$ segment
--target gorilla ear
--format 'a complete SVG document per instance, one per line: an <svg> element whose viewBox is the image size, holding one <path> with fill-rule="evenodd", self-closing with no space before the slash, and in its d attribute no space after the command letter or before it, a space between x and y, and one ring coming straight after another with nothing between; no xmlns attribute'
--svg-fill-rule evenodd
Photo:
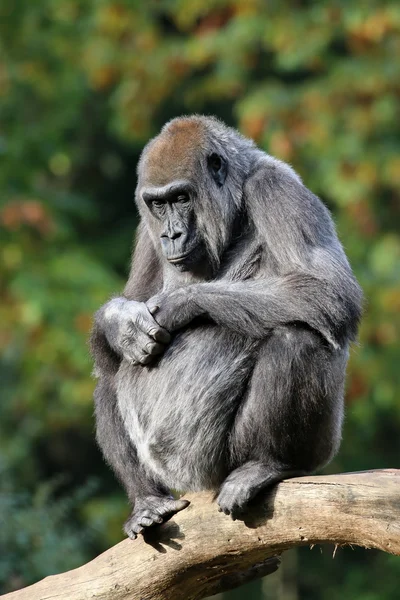
<svg viewBox="0 0 400 600"><path fill-rule="evenodd" d="M224 184L227 174L228 167L225 159L219 155L214 153L207 157L208 167L213 178L216 183L220 188Z"/></svg>

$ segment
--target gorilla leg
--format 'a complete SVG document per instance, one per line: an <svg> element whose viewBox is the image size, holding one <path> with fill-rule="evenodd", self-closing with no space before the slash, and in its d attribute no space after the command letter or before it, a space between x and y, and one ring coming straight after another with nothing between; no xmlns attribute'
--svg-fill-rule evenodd
<svg viewBox="0 0 400 600"><path fill-rule="evenodd" d="M231 442L231 453L234 469L223 483L217 501L222 511L235 517L243 510L248 502L261 490L286 478L313 472L328 462L339 447L342 417L344 373L348 350L332 351L317 333L299 324L276 328L261 348L246 397L237 415L233 428Z"/></svg>
<svg viewBox="0 0 400 600"><path fill-rule="evenodd" d="M118 409L115 391L107 381L100 380L94 393L97 429L97 440L106 460L113 469L123 485L133 508L130 516L124 524L124 531L130 538L135 539L138 533L142 532L144 528L164 522L171 518L175 513L185 508L190 503L183 499L175 500L167 488L154 478L149 477L144 471L139 462L135 448L126 431Z"/></svg>

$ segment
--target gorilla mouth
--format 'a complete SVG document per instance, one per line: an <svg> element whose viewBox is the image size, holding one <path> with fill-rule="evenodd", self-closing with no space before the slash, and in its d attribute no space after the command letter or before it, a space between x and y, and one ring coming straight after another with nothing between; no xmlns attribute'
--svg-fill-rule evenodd
<svg viewBox="0 0 400 600"><path fill-rule="evenodd" d="M185 261L185 259L189 257L189 256L192 252L192 250L189 250L189 251L183 254L175 256L170 257L167 259L169 263L175 264L180 263Z"/></svg>

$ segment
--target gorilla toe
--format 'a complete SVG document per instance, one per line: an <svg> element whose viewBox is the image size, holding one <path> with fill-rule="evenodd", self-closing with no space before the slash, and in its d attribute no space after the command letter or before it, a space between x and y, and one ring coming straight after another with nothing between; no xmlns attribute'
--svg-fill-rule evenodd
<svg viewBox="0 0 400 600"><path fill-rule="evenodd" d="M134 509L124 525L124 532L132 539L136 539L137 535L143 532L144 528L155 526L163 523L169 520L173 515L187 507L191 503L187 500L183 499L176 500L172 497L147 496L136 500Z"/></svg>

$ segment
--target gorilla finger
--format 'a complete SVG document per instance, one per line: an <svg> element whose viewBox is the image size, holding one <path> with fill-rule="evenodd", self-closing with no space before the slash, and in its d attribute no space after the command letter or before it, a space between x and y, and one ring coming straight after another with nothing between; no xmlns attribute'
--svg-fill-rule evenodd
<svg viewBox="0 0 400 600"><path fill-rule="evenodd" d="M159 523L162 523L163 520L161 516L153 509L147 509L145 510L144 510L140 519L139 518L140 522L143 518L147 518L153 522Z"/></svg>
<svg viewBox="0 0 400 600"><path fill-rule="evenodd" d="M125 360L127 360L131 365L135 366L140 364L140 359L141 353L137 350L135 348L131 347L132 348L128 348L124 349L124 353L123 355Z"/></svg>
<svg viewBox="0 0 400 600"><path fill-rule="evenodd" d="M146 511L146 514L147 512L150 513L143 516L151 521L150 525L151 524L161 524L163 521L163 517L158 514L154 511Z"/></svg>
<svg viewBox="0 0 400 600"><path fill-rule="evenodd" d="M144 365L149 364L152 360L152 356L149 354L132 349L129 356L130 361L132 365Z"/></svg>
<svg viewBox="0 0 400 600"><path fill-rule="evenodd" d="M124 526L124 530L127 535L132 539L136 539L137 535L143 531L143 528L135 519L132 523L132 520L129 520Z"/></svg>
<svg viewBox="0 0 400 600"><path fill-rule="evenodd" d="M163 521L163 517L155 513L153 514L152 515L152 520L156 523L161 524Z"/></svg>
<svg viewBox="0 0 400 600"><path fill-rule="evenodd" d="M169 343L171 339L171 336L169 332L165 329L161 327L157 324L157 328L153 328L148 331L149 335L153 337L155 341L163 343Z"/></svg>
<svg viewBox="0 0 400 600"><path fill-rule="evenodd" d="M167 520L176 513L186 508L191 502L182 498L177 500L170 498L164 500L164 502L154 510L163 517L163 520Z"/></svg>
<svg viewBox="0 0 400 600"><path fill-rule="evenodd" d="M161 327L153 317L146 305L144 305L143 311L139 314L138 319L138 324L141 329L155 340L155 341L167 343L170 341L171 337L168 331Z"/></svg>
<svg viewBox="0 0 400 600"><path fill-rule="evenodd" d="M152 356L149 354L142 354L139 359L140 364L145 365L149 364L152 360Z"/></svg>
<svg viewBox="0 0 400 600"><path fill-rule="evenodd" d="M133 366L137 366L139 363L140 365L137 354L131 349L124 349L123 356L124 359Z"/></svg>
<svg viewBox="0 0 400 600"><path fill-rule="evenodd" d="M149 304L148 307L149 312L153 315L156 313L159 308L159 306L157 303L153 305Z"/></svg>
<svg viewBox="0 0 400 600"><path fill-rule="evenodd" d="M134 345L132 345L132 350L136 351L136 353L143 354L150 354L150 344L156 343L153 337L152 337L142 330L138 330ZM149 349L147 348L149 345Z"/></svg>
<svg viewBox="0 0 400 600"><path fill-rule="evenodd" d="M131 528L131 532L136 535L137 535L143 532L144 528L139 524L138 524Z"/></svg>
<svg viewBox="0 0 400 600"><path fill-rule="evenodd" d="M186 508L190 505L190 501L186 499L183 498L179 498L179 499L175 501L175 509L178 511L180 511Z"/></svg>
<svg viewBox="0 0 400 600"><path fill-rule="evenodd" d="M144 516L142 516L139 520L140 525L144 527L148 527L154 524L153 518L152 520L151 518Z"/></svg>
<svg viewBox="0 0 400 600"><path fill-rule="evenodd" d="M164 350L165 348L162 344L155 342L149 342L144 349L145 352L151 355L157 355L161 354Z"/></svg>
<svg viewBox="0 0 400 600"><path fill-rule="evenodd" d="M173 498L168 500L165 504L165 508L166 508L174 512L178 512L186 508L190 503L191 502L183 498L175 499L174 500Z"/></svg>

